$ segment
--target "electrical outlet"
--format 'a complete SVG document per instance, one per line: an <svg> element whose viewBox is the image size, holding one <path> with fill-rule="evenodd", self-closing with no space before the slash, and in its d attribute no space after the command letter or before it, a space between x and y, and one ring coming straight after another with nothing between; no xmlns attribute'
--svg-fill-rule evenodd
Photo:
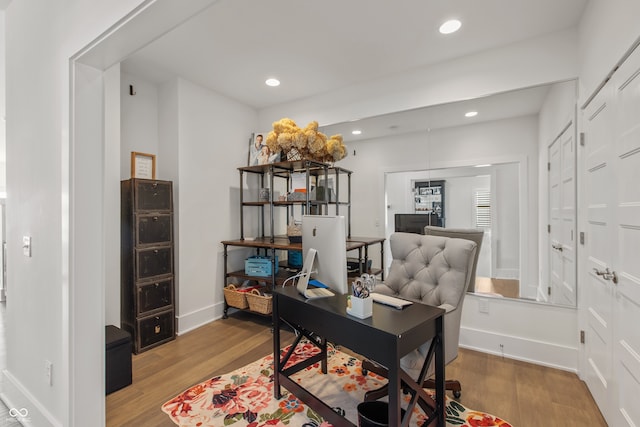
<svg viewBox="0 0 640 427"><path fill-rule="evenodd" d="M479 312L482 313L488 314L489 312L489 300L487 299L480 299L479 302Z"/></svg>
<svg viewBox="0 0 640 427"><path fill-rule="evenodd" d="M52 386L53 384L53 379L52 375L53 365L51 361L45 360L45 380L48 385Z"/></svg>

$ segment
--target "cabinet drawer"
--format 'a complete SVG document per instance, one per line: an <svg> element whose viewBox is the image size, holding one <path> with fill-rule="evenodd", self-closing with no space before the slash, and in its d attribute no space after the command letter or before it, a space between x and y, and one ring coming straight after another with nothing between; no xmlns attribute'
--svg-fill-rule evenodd
<svg viewBox="0 0 640 427"><path fill-rule="evenodd" d="M172 234L173 226L171 214L158 214L156 215L136 215L136 245L142 245L168 243L172 242Z"/></svg>
<svg viewBox="0 0 640 427"><path fill-rule="evenodd" d="M164 247L154 247L146 249L136 249L136 263L137 281L157 276L165 275L173 273L173 250L171 246Z"/></svg>
<svg viewBox="0 0 640 427"><path fill-rule="evenodd" d="M159 314L138 319L138 329L139 333L138 338L138 346L139 350L173 339L174 335L174 314L173 309Z"/></svg>
<svg viewBox="0 0 640 427"><path fill-rule="evenodd" d="M145 313L164 308L170 308L173 302L173 278L160 281L141 284L137 284L137 315L141 315Z"/></svg>
<svg viewBox="0 0 640 427"><path fill-rule="evenodd" d="M160 211L172 211L172 183L168 181L143 180L135 179L134 202L135 210Z"/></svg>

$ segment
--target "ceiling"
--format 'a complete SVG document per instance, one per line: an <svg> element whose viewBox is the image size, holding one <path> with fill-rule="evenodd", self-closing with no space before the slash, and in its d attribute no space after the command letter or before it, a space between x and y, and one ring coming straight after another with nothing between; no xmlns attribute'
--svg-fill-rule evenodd
<svg viewBox="0 0 640 427"><path fill-rule="evenodd" d="M526 88L474 99L408 110L320 127L322 131L328 135L341 134L346 142L377 138L388 136L467 125L475 123L537 114L540 111L550 89L550 85L543 85L535 87ZM465 117L466 112L475 111L479 115L472 117ZM355 129L364 132L359 135L351 134Z"/></svg>
<svg viewBox="0 0 640 427"><path fill-rule="evenodd" d="M261 0L218 0L205 11L137 52L122 63L122 70L157 83L179 76L257 109L305 98L425 66L574 27L578 24L588 0L387 0ZM450 18L462 20L462 28L456 33L446 36L438 32L439 24ZM266 86L264 82L268 77L276 77L283 83L276 88Z"/></svg>

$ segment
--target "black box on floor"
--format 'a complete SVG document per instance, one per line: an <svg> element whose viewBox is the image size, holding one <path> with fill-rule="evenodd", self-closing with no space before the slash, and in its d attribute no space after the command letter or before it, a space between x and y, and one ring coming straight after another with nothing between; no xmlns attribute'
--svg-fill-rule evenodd
<svg viewBox="0 0 640 427"><path fill-rule="evenodd" d="M107 325L106 330L106 395L129 385L132 383L132 343L130 334L112 325Z"/></svg>

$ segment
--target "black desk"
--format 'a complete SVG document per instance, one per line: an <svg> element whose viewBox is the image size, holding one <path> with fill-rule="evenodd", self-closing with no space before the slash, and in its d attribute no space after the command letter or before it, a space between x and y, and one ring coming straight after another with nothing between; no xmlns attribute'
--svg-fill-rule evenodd
<svg viewBox="0 0 640 427"><path fill-rule="evenodd" d="M408 415L415 404L418 396L422 399L421 406L425 410L424 402L432 402L434 412L431 416L437 418L437 426L445 427L444 356L443 315L445 310L417 303L400 310L374 303L373 317L365 319L359 319L346 314L346 295L337 295L333 297L309 300L299 295L295 287L277 287L273 292L274 354L274 394L277 399L282 398L280 386L285 387L335 426L354 426L351 422L343 418L289 377L314 363L321 362L322 370L326 375L327 340L346 347L387 367L389 371L389 426L401 426L400 402L401 382L413 389ZM432 401L414 379L400 369L400 358L419 346L433 337L429 358L435 355L436 381L436 401ZM287 369L282 370L294 348L302 337L306 337L321 349L320 353ZM293 327L300 333L288 353L280 360L280 329L283 322ZM408 425L409 417L405 417L403 425ZM423 370L422 378L426 372L427 361Z"/></svg>

